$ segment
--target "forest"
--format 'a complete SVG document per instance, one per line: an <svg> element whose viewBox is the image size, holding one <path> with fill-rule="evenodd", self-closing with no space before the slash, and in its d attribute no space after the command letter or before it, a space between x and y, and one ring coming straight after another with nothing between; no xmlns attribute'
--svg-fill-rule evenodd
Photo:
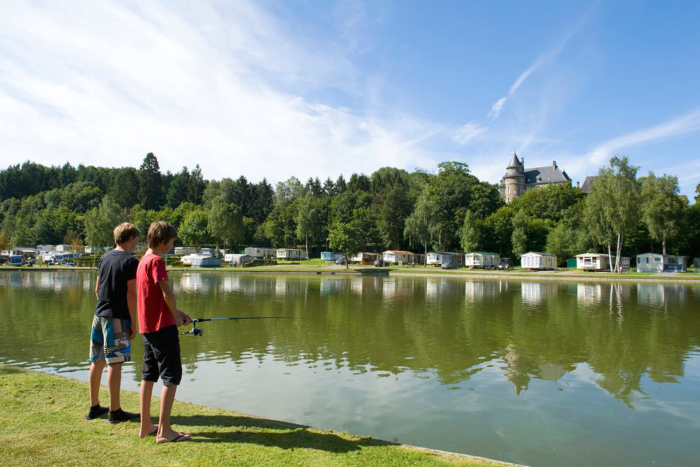
<svg viewBox="0 0 700 467"><path fill-rule="evenodd" d="M177 226L180 238L176 244L192 246L216 246L238 251L247 246L289 247L306 249L313 258L325 250L351 252L396 249L418 251L492 251L513 259L528 251L542 251L556 254L560 263L582 252L597 252L634 257L637 253L656 252L686 255L692 259L700 255L700 185L696 188L695 204L679 193L678 178L672 175L638 174L639 168L631 164L627 157L613 157L608 165L600 168L589 194L566 183L527 191L507 206L499 195L498 185L479 180L463 162L441 162L434 172L383 167L369 175L353 173L349 178L310 178L304 182L294 177L273 186L266 180L250 183L243 174L236 179L205 180L198 164L191 170L184 166L178 173L162 172L156 155L148 153L140 167L109 168L79 165L45 166L28 161L0 171L0 250L42 244L72 244L78 249L85 245L112 246L112 228L123 220L135 224L145 236L151 221L165 220Z"/></svg>

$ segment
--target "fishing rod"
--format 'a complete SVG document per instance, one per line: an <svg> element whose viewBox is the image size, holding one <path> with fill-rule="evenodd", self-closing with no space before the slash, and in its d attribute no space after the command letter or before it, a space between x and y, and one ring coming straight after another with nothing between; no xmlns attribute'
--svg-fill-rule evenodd
<svg viewBox="0 0 700 467"><path fill-rule="evenodd" d="M230 317L214 318L194 319L192 320L193 328L186 332L180 333L183 335L190 334L196 336L203 336L203 328L197 328L196 325L198 322L221 321L225 321L229 320L233 321L246 320L273 319L293 319L292 317L266 316L258 316L254 317Z"/></svg>

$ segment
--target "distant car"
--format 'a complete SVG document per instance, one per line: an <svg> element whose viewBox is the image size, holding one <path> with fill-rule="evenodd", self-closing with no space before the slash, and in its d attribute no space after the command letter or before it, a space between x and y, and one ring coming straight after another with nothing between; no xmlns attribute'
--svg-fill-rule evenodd
<svg viewBox="0 0 700 467"><path fill-rule="evenodd" d="M513 268L513 264L510 260L509 258L503 258L498 266L499 271L500 270L507 270Z"/></svg>
<svg viewBox="0 0 700 467"><path fill-rule="evenodd" d="M456 269L457 265L453 262L445 262L447 263L443 263L441 266L442 269Z"/></svg>
<svg viewBox="0 0 700 467"><path fill-rule="evenodd" d="M345 265L346 263L345 257L340 257L336 259L335 264L340 265Z"/></svg>
<svg viewBox="0 0 700 467"><path fill-rule="evenodd" d="M384 265L383 261L381 260L375 260L374 262L374 266L377 267L383 267Z"/></svg>

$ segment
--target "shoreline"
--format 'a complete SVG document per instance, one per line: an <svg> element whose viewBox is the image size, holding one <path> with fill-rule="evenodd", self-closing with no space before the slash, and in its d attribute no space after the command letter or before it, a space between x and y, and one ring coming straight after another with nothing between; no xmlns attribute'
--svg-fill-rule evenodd
<svg viewBox="0 0 700 467"><path fill-rule="evenodd" d="M0 433L9 465L36 465L39 460L60 463L66 455L75 463L75 456L86 455L84 462L99 461L91 451L82 453L69 449L72 443L92 443L102 445L107 451L101 454L109 458L125 449L134 449L159 461L189 465L219 465L224 456L246 461L245 465L278 465L287 461L294 463L325 463L328 459L346 465L382 465L387 461L405 464L526 467L521 465L475 456L391 442L375 438L249 415L176 400L173 412L173 425L194 434L193 442L173 445L169 448L156 444L152 438L138 439L138 423L124 423L112 426L104 420L82 421L88 392L87 382L59 375L26 369L16 365L0 363L1 382L0 407L16 406L14 411L4 410L0 414L0 424L15 421L12 432ZM121 394L126 407L138 406L139 393L122 389ZM109 399L104 384L99 392L103 402ZM154 397L152 415L157 412L160 398ZM13 438L14 443L3 443L3 437ZM141 465L136 458L134 464L127 461L126 465ZM280 432L293 439L281 439ZM116 440L115 435L119 441L106 444L105 440ZM294 455L302 458L288 459Z"/></svg>
<svg viewBox="0 0 700 467"><path fill-rule="evenodd" d="M510 280L578 282L641 282L691 284L700 284L700 275L696 276L692 273L683 273L686 277L671 276L667 277L654 275L636 276L619 276L612 273L596 273L546 272L530 272L516 271L509 273L468 270L463 271L457 270L450 272L439 270L434 271L403 268L395 268L352 267L348 269L335 266L301 265L279 265L275 266L260 266L253 268L236 268L228 267L210 268L168 267L168 272L193 272L211 274L274 274L319 275L346 275L378 277L396 276L471 278ZM0 272L38 272L59 271L63 272L96 271L95 267L67 267L63 266L53 267L26 267L0 266Z"/></svg>

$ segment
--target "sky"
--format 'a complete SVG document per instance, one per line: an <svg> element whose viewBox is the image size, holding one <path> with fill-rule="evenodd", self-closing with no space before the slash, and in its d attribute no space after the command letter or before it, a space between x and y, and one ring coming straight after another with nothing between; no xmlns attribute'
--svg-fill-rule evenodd
<svg viewBox="0 0 700 467"><path fill-rule="evenodd" d="M149 151L157 155L162 172L200 165L207 180L244 176L254 183L264 178L274 184L294 176L301 180L367 174L386 166L434 172L443 161L463 161L480 180L498 183L515 150L529 168L557 164L577 183L594 174L615 155L627 156L642 176L650 172L678 176L681 192L692 200L700 180L700 10L699 1L471 1L355 0L109 1L94 0L4 1L0 18L0 169L29 160L47 165L139 166Z"/></svg>

